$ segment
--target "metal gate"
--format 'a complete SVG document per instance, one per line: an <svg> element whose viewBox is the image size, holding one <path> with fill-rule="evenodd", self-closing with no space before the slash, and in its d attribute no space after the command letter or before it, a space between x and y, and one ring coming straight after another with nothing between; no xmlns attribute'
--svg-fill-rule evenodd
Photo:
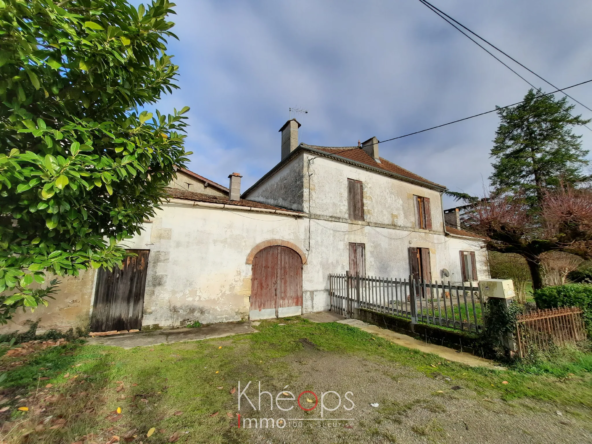
<svg viewBox="0 0 592 444"><path fill-rule="evenodd" d="M98 273L91 323L91 332L119 331L137 329L141 329L145 288L148 264L149 250L127 250L137 255L124 258L121 269L115 268L111 271L101 268Z"/></svg>
<svg viewBox="0 0 592 444"><path fill-rule="evenodd" d="M257 253L253 259L252 272L252 289L250 301L250 320L298 315L302 313L302 260L299 254L289 248L281 246L274 246L265 248Z"/></svg>

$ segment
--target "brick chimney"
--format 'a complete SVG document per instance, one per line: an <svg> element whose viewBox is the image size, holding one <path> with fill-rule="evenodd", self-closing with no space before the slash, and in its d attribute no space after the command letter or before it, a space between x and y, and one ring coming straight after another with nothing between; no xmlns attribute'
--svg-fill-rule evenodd
<svg viewBox="0 0 592 444"><path fill-rule="evenodd" d="M282 160L286 158L293 151L298 147L298 130L301 125L296 119L291 119L286 122L279 131L282 133L281 140L281 158Z"/></svg>
<svg viewBox="0 0 592 444"><path fill-rule="evenodd" d="M229 200L236 201L240 200L241 190L241 180L242 176L238 173L235 172L228 176L230 180L229 191L230 189L229 196Z"/></svg>
<svg viewBox="0 0 592 444"><path fill-rule="evenodd" d="M376 161L380 163L379 152L379 145L378 147L379 142L377 138L373 137L362 143L362 149L368 154Z"/></svg>

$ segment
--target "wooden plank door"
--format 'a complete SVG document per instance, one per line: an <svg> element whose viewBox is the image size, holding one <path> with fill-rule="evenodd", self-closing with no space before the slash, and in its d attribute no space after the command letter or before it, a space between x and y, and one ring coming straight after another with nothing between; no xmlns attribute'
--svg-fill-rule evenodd
<svg viewBox="0 0 592 444"><path fill-rule="evenodd" d="M299 255L290 248L279 246L272 246L262 250L254 256L252 268L252 288L250 300L250 316L251 320L264 319L301 314L302 308L302 261Z"/></svg>
<svg viewBox="0 0 592 444"><path fill-rule="evenodd" d="M278 265L276 277L278 293L276 303L277 311L276 316L279 317L293 316L302 314L302 260L299 254L288 247L274 247L278 249Z"/></svg>
<svg viewBox="0 0 592 444"><path fill-rule="evenodd" d="M149 250L128 250L137 255L132 257L125 257L121 269L116 267L111 271L101 268L98 273L91 323L91 332L118 331L136 329L141 329L144 297L148 264Z"/></svg>

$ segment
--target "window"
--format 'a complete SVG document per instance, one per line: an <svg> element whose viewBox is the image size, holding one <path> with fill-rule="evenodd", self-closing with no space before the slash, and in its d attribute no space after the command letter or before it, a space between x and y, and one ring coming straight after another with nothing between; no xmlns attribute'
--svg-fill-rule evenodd
<svg viewBox="0 0 592 444"><path fill-rule="evenodd" d="M476 257L474 251L460 251L461 270L462 280L463 282L474 281L478 281L476 262Z"/></svg>
<svg viewBox="0 0 592 444"><path fill-rule="evenodd" d="M422 281L431 282L432 277L431 274L431 265L430 250L427 248L422 248L410 247L409 250L410 275L417 281Z"/></svg>
<svg viewBox="0 0 592 444"><path fill-rule="evenodd" d="M360 181L348 179L348 200L349 220L358 220L363 221L364 219L363 188L363 183Z"/></svg>
<svg viewBox="0 0 592 444"><path fill-rule="evenodd" d="M430 199L426 197L418 196L414 196L415 200L416 216L416 226L421 229L432 230L432 222L430 204Z"/></svg>
<svg viewBox="0 0 592 444"><path fill-rule="evenodd" d="M365 244L361 243L349 243L349 271L350 275L355 276L365 276Z"/></svg>

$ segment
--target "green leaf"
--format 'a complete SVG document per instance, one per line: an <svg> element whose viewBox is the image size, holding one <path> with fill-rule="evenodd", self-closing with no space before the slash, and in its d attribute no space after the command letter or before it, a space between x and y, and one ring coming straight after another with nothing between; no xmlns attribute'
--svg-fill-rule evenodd
<svg viewBox="0 0 592 444"><path fill-rule="evenodd" d="M57 178L56 183L56 187L59 189L63 189L69 183L69 179L65 175L61 175Z"/></svg>
<svg viewBox="0 0 592 444"><path fill-rule="evenodd" d="M21 193L30 189L32 187L27 183L22 183L17 186L17 193Z"/></svg>
<svg viewBox="0 0 592 444"><path fill-rule="evenodd" d="M79 67L81 70L88 71L88 68L85 62L81 60L79 63Z"/></svg>
<svg viewBox="0 0 592 444"><path fill-rule="evenodd" d="M95 30L104 30L104 28L99 24L95 22L88 21L86 22L85 22L84 26L87 28Z"/></svg>
<svg viewBox="0 0 592 444"><path fill-rule="evenodd" d="M153 117L153 115L152 113L148 113L144 111L144 112L141 113L139 119L141 124L142 124L149 120Z"/></svg>
<svg viewBox="0 0 592 444"><path fill-rule="evenodd" d="M58 226L59 219L58 219L57 215L54 215L51 219L46 221L46 226L51 230L52 230Z"/></svg>
<svg viewBox="0 0 592 444"><path fill-rule="evenodd" d="M52 189L48 190L45 190L45 189L41 191L42 198L46 200L52 197L55 193L55 192L52 187Z"/></svg>
<svg viewBox="0 0 592 444"><path fill-rule="evenodd" d="M12 148L10 152L9 157L13 157L21 153L20 152L17 148Z"/></svg>
<svg viewBox="0 0 592 444"><path fill-rule="evenodd" d="M2 67L10 58L10 53L6 51L0 51L0 67Z"/></svg>
<svg viewBox="0 0 592 444"><path fill-rule="evenodd" d="M29 274L26 274L21 280L21 286L24 287L28 286L29 285L33 282L33 276Z"/></svg>
<svg viewBox="0 0 592 444"><path fill-rule="evenodd" d="M131 41L131 40L124 36L121 36L120 39L123 44L124 45L126 46L130 45Z"/></svg>
<svg viewBox="0 0 592 444"><path fill-rule="evenodd" d="M34 238L31 242L33 244L38 244L40 241L41 240L40 237L38 237Z"/></svg>
<svg viewBox="0 0 592 444"><path fill-rule="evenodd" d="M39 118L37 120L37 124L38 128L42 129L46 129L46 125L43 119Z"/></svg>
<svg viewBox="0 0 592 444"><path fill-rule="evenodd" d="M77 154L80 150L80 143L78 142L74 142L73 144L72 142L71 149L70 147L71 152L75 157Z"/></svg>
<svg viewBox="0 0 592 444"><path fill-rule="evenodd" d="M113 189L111 185L107 183L106 182L105 186L109 194L112 195L113 193Z"/></svg>
<svg viewBox="0 0 592 444"><path fill-rule="evenodd" d="M37 76L32 70L28 69L26 71L32 83L36 90L39 90L40 86L40 84L39 80Z"/></svg>
<svg viewBox="0 0 592 444"><path fill-rule="evenodd" d="M49 154L48 153L45 157L44 161L44 165L47 170L52 173L54 172L54 166L58 164L57 163L56 158Z"/></svg>
<svg viewBox="0 0 592 444"><path fill-rule="evenodd" d="M52 58L49 58L46 63L52 68L55 70L57 70L62 67L62 64L58 61Z"/></svg>

